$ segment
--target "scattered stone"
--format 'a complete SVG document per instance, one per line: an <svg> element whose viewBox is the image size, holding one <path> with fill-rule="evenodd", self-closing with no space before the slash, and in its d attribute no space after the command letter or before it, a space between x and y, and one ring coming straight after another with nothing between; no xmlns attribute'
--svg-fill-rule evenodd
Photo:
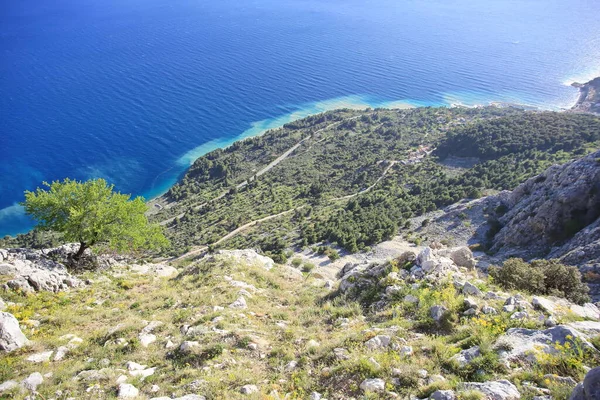
<svg viewBox="0 0 600 400"><path fill-rule="evenodd" d="M547 327L553 327L557 325L557 323L553 316L551 316L546 319L545 318L544 325Z"/></svg>
<svg viewBox="0 0 600 400"><path fill-rule="evenodd" d="M410 303L417 304L419 303L419 299L416 297L412 295L407 295L404 297L404 301Z"/></svg>
<svg viewBox="0 0 600 400"><path fill-rule="evenodd" d="M134 386L130 384L125 383L121 383L118 388L118 398L124 399L127 398L134 398L138 396L139 394L139 390Z"/></svg>
<svg viewBox="0 0 600 400"><path fill-rule="evenodd" d="M469 297L468 297L464 299L464 304L466 307L470 309L474 309L478 308L478 306L477 302L473 299Z"/></svg>
<svg viewBox="0 0 600 400"><path fill-rule="evenodd" d="M317 341L313 339L311 339L306 343L306 347L309 348L315 348L320 346L320 343Z"/></svg>
<svg viewBox="0 0 600 400"><path fill-rule="evenodd" d="M6 352L10 352L22 347L28 343L27 339L20 329L18 321L12 314L4 312L0 312L0 349Z"/></svg>
<svg viewBox="0 0 600 400"><path fill-rule="evenodd" d="M439 322L448 310L446 307L439 305L435 305L430 308L430 314L434 321Z"/></svg>
<svg viewBox="0 0 600 400"><path fill-rule="evenodd" d="M529 316L527 312L523 311L522 311L514 313L510 317L510 319L524 319L528 317Z"/></svg>
<svg viewBox="0 0 600 400"><path fill-rule="evenodd" d="M13 380L8 380L10 381L6 381L1 384L0 385L0 393L10 390L18 386L18 384L17 382Z"/></svg>
<svg viewBox="0 0 600 400"><path fill-rule="evenodd" d="M200 347L199 343L195 341L184 341L179 347L179 351L183 353L188 353L194 350L195 349Z"/></svg>
<svg viewBox="0 0 600 400"><path fill-rule="evenodd" d="M372 351L378 349L388 347L390 343L391 339L389 336L381 335L379 335L372 338L365 342L365 346L370 350Z"/></svg>
<svg viewBox="0 0 600 400"><path fill-rule="evenodd" d="M375 379L365 379L359 386L361 390L366 393L375 392L383 392L385 389L385 381L381 379L377 378L373 378Z"/></svg>
<svg viewBox="0 0 600 400"><path fill-rule="evenodd" d="M38 372L34 372L22 381L22 386L27 389L31 391L36 391L38 386L42 384L43 382L43 376Z"/></svg>
<svg viewBox="0 0 600 400"><path fill-rule="evenodd" d="M155 393L159 391L160 391L160 387L157 385L155 384L151 386L150 391L151 393Z"/></svg>
<svg viewBox="0 0 600 400"><path fill-rule="evenodd" d="M413 348L410 346L401 346L399 353L404 356L408 356L413 354Z"/></svg>
<svg viewBox="0 0 600 400"><path fill-rule="evenodd" d="M456 394L454 391L450 390L438 390L431 394L432 395L428 398L431 400L455 400L456 398Z"/></svg>
<svg viewBox="0 0 600 400"><path fill-rule="evenodd" d="M336 348L333 350L335 357L339 360L345 360L350 359L350 355L347 349L343 348Z"/></svg>
<svg viewBox="0 0 600 400"><path fill-rule="evenodd" d="M70 350L69 347L65 346L61 346L57 348L55 355L53 359L55 361L60 361L64 359L64 358Z"/></svg>
<svg viewBox="0 0 600 400"><path fill-rule="evenodd" d="M481 311L485 314L488 315L492 315L497 314L497 310L494 308L487 305L483 306Z"/></svg>
<svg viewBox="0 0 600 400"><path fill-rule="evenodd" d="M462 267L469 269L474 269L476 265L476 261L471 250L467 247L460 247L450 252L449 257L457 266Z"/></svg>
<svg viewBox="0 0 600 400"><path fill-rule="evenodd" d="M47 351L45 352L37 353L30 356L26 358L27 361L35 363L41 363L50 361L50 359L53 353L53 351Z"/></svg>
<svg viewBox="0 0 600 400"><path fill-rule="evenodd" d="M240 390L241 393L244 394L248 394L257 393L259 390L257 386L255 385L244 385Z"/></svg>
<svg viewBox="0 0 600 400"><path fill-rule="evenodd" d="M147 347L151 344L155 342L157 339L156 335L148 333L143 333L138 336L140 343L143 347Z"/></svg>
<svg viewBox="0 0 600 400"><path fill-rule="evenodd" d="M215 253L218 255L223 256L227 258L232 258L237 261L241 261L248 265L254 265L269 270L276 264L271 258L259 254L254 250L248 249L243 250L220 250Z"/></svg>
<svg viewBox="0 0 600 400"><path fill-rule="evenodd" d="M475 346L465 350L463 350L451 357L450 359L456 361L460 367L464 367L470 363L474 359L481 355L479 346Z"/></svg>
<svg viewBox="0 0 600 400"><path fill-rule="evenodd" d="M571 377L564 377L557 375L551 374L547 374L543 377L545 382L546 380L562 385L574 386L578 383Z"/></svg>
<svg viewBox="0 0 600 400"><path fill-rule="evenodd" d="M238 299L229 305L229 308L238 309L245 309L247 308L247 304L245 298L242 296L241 295Z"/></svg>
<svg viewBox="0 0 600 400"><path fill-rule="evenodd" d="M309 400L320 400L322 399L322 395L320 393L316 392L312 392L309 398Z"/></svg>
<svg viewBox="0 0 600 400"><path fill-rule="evenodd" d="M296 360L292 360L285 366L285 370L288 372L294 371L297 367L298 363Z"/></svg>
<svg viewBox="0 0 600 400"><path fill-rule="evenodd" d="M464 390L475 390L484 394L486 400L519 400L521 396L516 387L516 386L507 380L500 380L496 381L489 381L484 383L466 382L458 385Z"/></svg>
<svg viewBox="0 0 600 400"><path fill-rule="evenodd" d="M482 294L481 290L474 285L469 282L466 282L462 289L463 293L469 295L480 297Z"/></svg>

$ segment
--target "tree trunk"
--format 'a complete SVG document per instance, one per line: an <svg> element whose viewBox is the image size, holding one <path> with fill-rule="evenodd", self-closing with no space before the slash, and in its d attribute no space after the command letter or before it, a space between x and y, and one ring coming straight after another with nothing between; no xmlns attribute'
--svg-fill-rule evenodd
<svg viewBox="0 0 600 400"><path fill-rule="evenodd" d="M75 261L79 261L83 255L88 246L85 242L81 242L80 245L80 247L78 251L73 257L73 258Z"/></svg>

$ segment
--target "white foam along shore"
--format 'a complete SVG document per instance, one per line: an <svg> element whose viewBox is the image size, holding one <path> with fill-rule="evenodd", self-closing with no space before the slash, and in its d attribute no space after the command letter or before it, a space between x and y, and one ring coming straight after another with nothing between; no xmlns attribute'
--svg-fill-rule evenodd
<svg viewBox="0 0 600 400"><path fill-rule="evenodd" d="M528 109L541 109L542 104L532 104L513 94L496 94L493 100L481 94L465 92L445 93L441 103L428 103L411 100L382 101L366 96L356 95L346 96L305 104L299 107L296 111L276 117L259 121L252 123L250 128L236 136L217 139L207 142L187 152L179 158L171 170L163 172L164 173L174 170L178 172L171 178L145 194L146 199L153 200L165 194L178 180L181 174L185 172L193 163L197 159L210 152L220 148L225 148L240 140L261 135L267 131L279 128L290 122L325 112L343 108L354 109L378 108L401 109L429 106L440 107L444 106L455 107L477 107L494 105L499 106L516 106ZM557 106L553 107L546 105L545 109L560 110L565 108Z"/></svg>
<svg viewBox="0 0 600 400"><path fill-rule="evenodd" d="M368 108L406 109L429 105L410 101L375 101L367 97L355 95L357 96L347 96L306 104L296 111L274 118L253 122L250 128L236 136L217 139L207 142L187 152L178 159L172 170L177 170L177 177L172 178L145 194L146 198L153 200L167 192L177 181L181 173L188 169L195 160L219 148L227 148L236 142L247 138L259 136L270 130L281 128L286 124L313 115L344 108L360 110Z"/></svg>

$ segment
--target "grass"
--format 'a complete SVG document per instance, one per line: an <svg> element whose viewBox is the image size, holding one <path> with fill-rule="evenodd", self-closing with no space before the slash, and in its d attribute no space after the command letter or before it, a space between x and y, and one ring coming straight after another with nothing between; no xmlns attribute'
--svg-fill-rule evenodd
<svg viewBox="0 0 600 400"><path fill-rule="evenodd" d="M417 395L421 398L441 389L454 389L461 380L478 381L508 377L527 392L520 382L529 380L543 384L543 374L552 373L582 378L584 365L593 365L594 356L573 348L560 348L558 355L541 359L537 367L512 376L499 361L492 344L510 326L542 327L531 322L511 320L509 314L462 316L464 298L452 285L451 277L437 284L423 283L416 287L391 279L372 278L370 289L344 295L329 292L311 275L288 274L282 265L269 271L216 257L186 265L175 279L162 279L134 274L125 268L111 273L83 276L92 280L93 284L65 293L41 293L29 295L8 292L2 295L5 301L15 303L7 309L19 319L33 345L1 356L0 382L11 379L19 381L33 372L52 373L39 388L41 396L51 399L59 389L64 397L108 399L117 398L116 380L129 360L157 369L155 374L145 379L129 377L128 381L148 396L178 396L197 392L210 399L227 398L268 399L272 391L287 394L293 399L305 399L314 390L329 398L342 396L360 398L363 394L359 387L363 379L379 377L386 381L387 389L403 396ZM40 351L54 350L68 341L61 336L76 334L84 341L61 361L39 364L27 362L26 357ZM373 336L390 335L394 344L411 346L415 353L404 357L390 347L371 351L363 344ZM95 383L72 379L83 371L104 368L111 372L99 383L104 391L87 394L86 390ZM238 298L240 288L232 285L224 276L253 285L256 289L247 296L248 309L232 309L227 306ZM476 345L480 347L482 355L465 368L448 361L456 353ZM164 322L153 331L158 340L146 348L141 345L138 334L150 320ZM384 307L372 307L385 291L379 283L401 285L401 291ZM429 307L443 304L448 310L449 319L437 325L429 316ZM240 387L247 384L255 384L261 389L259 394L248 396L240 394ZM185 340L197 341L199 345L187 354L176 347ZM446 382L432 382L421 376L423 369L430 375L444 375ZM381 269L384 275L401 270L399 265L392 263ZM336 348L346 348L348 357L340 360L333 353ZM402 300L408 293L419 299L419 306ZM549 389L558 396L564 389L550 383ZM460 399L478 399L476 393L462 393ZM489 305L501 310L502 300L489 300ZM27 395L16 391L11 398L22 399ZM149 393L153 384L161 387L157 393ZM386 398L384 394L371 394L367 398ZM26 323L38 319L39 327ZM288 367L291 361L297 362L294 368ZM195 334L183 335L185 329ZM166 348L168 341L176 346Z"/></svg>

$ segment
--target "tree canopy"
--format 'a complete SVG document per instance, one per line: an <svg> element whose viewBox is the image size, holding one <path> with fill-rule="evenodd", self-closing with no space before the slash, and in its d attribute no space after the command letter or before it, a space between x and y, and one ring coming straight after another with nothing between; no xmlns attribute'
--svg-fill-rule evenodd
<svg viewBox="0 0 600 400"><path fill-rule="evenodd" d="M150 250L168 246L169 242L164 236L160 225L149 223L145 214L148 209L142 196L131 200L131 196L114 191L114 185L110 185L103 179L96 179L82 182L66 178L63 182L42 183L47 188L38 188L34 191L26 191L23 205L27 214L38 222L37 229L61 232L66 240L78 242L81 246L73 258L78 261L86 249L101 243L117 251L145 249Z"/></svg>

